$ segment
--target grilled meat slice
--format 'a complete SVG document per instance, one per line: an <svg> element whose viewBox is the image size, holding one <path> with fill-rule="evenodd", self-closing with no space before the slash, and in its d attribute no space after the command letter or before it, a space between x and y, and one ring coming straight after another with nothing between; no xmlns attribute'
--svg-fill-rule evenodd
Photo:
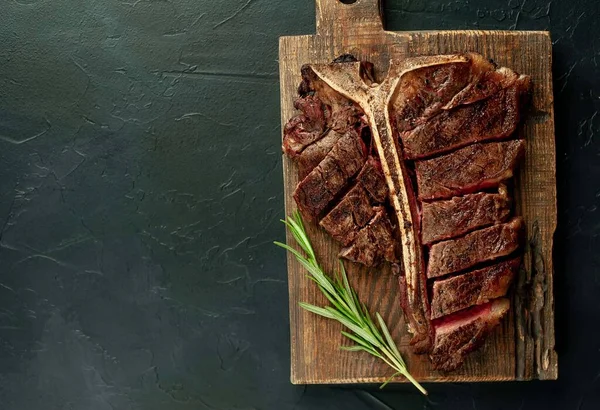
<svg viewBox="0 0 600 410"><path fill-rule="evenodd" d="M367 153L365 145L356 132L352 130L344 134L325 157L297 186L293 196L303 216L309 220L315 221L333 199L341 192L348 182L362 167L366 160Z"/></svg>
<svg viewBox="0 0 600 410"><path fill-rule="evenodd" d="M458 312L433 321L435 332L434 344L430 356L431 361L436 369L446 372L454 370L462 364L466 355L480 347L486 338L499 323L509 309L510 303L508 299L501 298L483 305L475 306L465 311Z"/></svg>
<svg viewBox="0 0 600 410"><path fill-rule="evenodd" d="M434 244L430 249L427 273L428 278L433 278L467 269L481 262L493 260L508 255L517 249L521 242L524 225L522 217L516 217L507 223L496 225L470 233L462 237L441 242Z"/></svg>
<svg viewBox="0 0 600 410"><path fill-rule="evenodd" d="M367 225L359 231L353 243L349 246L342 249L339 256L351 261L361 263L369 267L376 266L384 260L395 263L399 260L397 255L396 246L396 242L393 237L391 224L385 209L381 207L375 207L376 216Z"/></svg>
<svg viewBox="0 0 600 410"><path fill-rule="evenodd" d="M404 74L401 79L392 104L392 109L395 114L395 123L399 132L410 130L440 112L444 106L450 102L454 96L462 90L471 82L480 76L483 72L493 70L493 65L479 56L475 55L471 59L468 54L463 61L430 66L416 69Z"/></svg>
<svg viewBox="0 0 600 410"><path fill-rule="evenodd" d="M429 200L441 198L449 198L453 196L469 193L497 186L501 182L511 178L518 161L523 156L525 149L525 143L521 140L511 140L511 141L480 144L471 145L446 155L423 161L416 161L415 165L417 178L419 200Z"/></svg>
<svg viewBox="0 0 600 410"><path fill-rule="evenodd" d="M327 128L335 130L339 132L345 132L348 128L353 128L357 129L366 124L363 112L357 104L338 93L316 75L309 65L304 65L301 69L302 81L299 87L298 91L301 96L316 95L324 104L326 108ZM372 66L368 65L369 69L372 70ZM365 66L369 63L364 63Z"/></svg>
<svg viewBox="0 0 600 410"><path fill-rule="evenodd" d="M394 113L396 129L400 132L409 131L438 114L443 110L449 110L462 105L471 104L485 99L505 88L510 87L519 75L507 68L496 69L495 64L474 53L467 53L462 56L464 60L423 67L410 71L402 76L398 88L392 101L392 109Z"/></svg>
<svg viewBox="0 0 600 410"><path fill-rule="evenodd" d="M283 150L286 154L293 158L297 156L307 147L323 138L330 129L343 134L350 129L358 130L366 125L363 111L352 101L342 96L317 77L308 65L302 68L302 76L303 80L299 89L300 96L294 103L294 107L302 112L289 120L284 127ZM303 171L306 173L308 165Z"/></svg>
<svg viewBox="0 0 600 410"><path fill-rule="evenodd" d="M335 131L332 130L325 133L324 137L309 145L304 149L296 159L299 167L299 180L304 179L325 157L331 150L335 144L343 135Z"/></svg>
<svg viewBox="0 0 600 410"><path fill-rule="evenodd" d="M372 199L375 203L384 203L388 198L388 189L381 167L381 163L376 159L372 157L369 157L357 178L369 194Z"/></svg>
<svg viewBox="0 0 600 410"><path fill-rule="evenodd" d="M422 204L422 244L427 245L438 241L460 236L475 229L502 222L507 219L510 213L510 201L505 194L476 193L450 199Z"/></svg>
<svg viewBox="0 0 600 410"><path fill-rule="evenodd" d="M309 145L323 137L326 127L326 107L318 97L307 95L296 100L293 106L303 112L289 120L284 127L283 150L289 157L294 157L298 155Z"/></svg>
<svg viewBox="0 0 600 410"><path fill-rule="evenodd" d="M461 105L471 104L485 99L493 95L503 89L512 86L519 77L518 74L506 67L502 67L495 70L488 71L484 71L473 81L453 97L451 101L443 108L448 111Z"/></svg>
<svg viewBox="0 0 600 410"><path fill-rule="evenodd" d="M380 165L378 161L370 156L361 170L355 180L355 185L325 217L320 221L320 225L335 239L340 242L343 246L348 246L354 239L359 231L363 227L372 219L375 214L373 206L384 203L387 198L388 189L380 169Z"/></svg>
<svg viewBox="0 0 600 410"><path fill-rule="evenodd" d="M510 260L501 262L491 266L469 272L461 275L446 279L434 281L431 303L431 319L439 318L475 305L480 305L505 295L521 263L521 256Z"/></svg>
<svg viewBox="0 0 600 410"><path fill-rule="evenodd" d="M354 239L362 227L366 225L375 214L366 191L360 183L357 183L344 197L319 223L330 235L344 246L348 246Z"/></svg>
<svg viewBox="0 0 600 410"><path fill-rule="evenodd" d="M412 130L402 134L402 139L404 154L407 159L418 159L450 151L477 142L502 139L506 138L513 134L521 119L523 97L530 92L530 77L522 76L509 87L501 90L488 98L469 105L461 106L453 110L444 112Z"/></svg>

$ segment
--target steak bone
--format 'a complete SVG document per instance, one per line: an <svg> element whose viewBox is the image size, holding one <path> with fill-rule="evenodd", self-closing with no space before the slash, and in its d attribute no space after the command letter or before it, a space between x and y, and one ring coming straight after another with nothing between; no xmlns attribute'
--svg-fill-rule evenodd
<svg viewBox="0 0 600 410"><path fill-rule="evenodd" d="M420 57L400 62L392 60L387 78L379 84L374 82L370 73L370 66L359 62L347 62L331 64L318 64L306 66L302 69L311 69L313 73L331 88L359 105L364 112L370 127L375 147L381 161L382 168L389 191L390 201L394 210L401 241L402 263L404 271L402 297L404 312L409 324L409 330L413 335L413 345L418 344L420 352L427 351L431 345L433 333L429 319L429 304L427 294L425 268L422 248L419 239L419 223L415 197L407 170L393 135L389 107L403 75L417 68L451 63L468 61L465 56L455 55L442 56Z"/></svg>

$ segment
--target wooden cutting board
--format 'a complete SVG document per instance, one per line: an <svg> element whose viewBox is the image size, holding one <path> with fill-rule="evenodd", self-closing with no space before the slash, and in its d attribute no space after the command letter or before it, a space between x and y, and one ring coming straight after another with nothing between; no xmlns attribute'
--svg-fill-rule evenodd
<svg viewBox="0 0 600 410"><path fill-rule="evenodd" d="M470 355L463 366L455 372L442 374L432 369L427 357L411 354L408 344L410 339L399 304L397 279L391 273L389 267L369 269L350 263L346 264L351 283L372 312L378 311L382 314L400 348L412 375L420 381L502 381L558 378L557 356L554 350L554 319L552 247L556 221L555 142L551 64L551 40L548 32L534 31L429 31L395 32L383 31L380 0L357 0L352 4L345 4L338 0L316 0L317 35L282 37L280 41L281 114L283 125L295 114L293 104L300 79L300 67L306 63L328 63L341 54L350 53L360 59L374 62L378 78L384 78L390 60L422 55L448 54L475 51L533 79L533 108L524 127L527 154L516 180L515 194L518 214L523 215L527 225L527 242L523 266L512 294L512 310L480 350ZM301 309L298 305L300 301L321 305L328 304L296 260L288 255L291 340L291 381L295 384L306 384L382 382L393 372L365 353L341 351L338 346L349 343L340 334L341 326L335 322L318 317ZM339 245L316 226L307 226L310 238L325 269L331 273L336 268ZM298 182L296 165L283 155L284 182L286 215L291 214L297 208L291 194ZM288 243L295 245L288 234Z"/></svg>

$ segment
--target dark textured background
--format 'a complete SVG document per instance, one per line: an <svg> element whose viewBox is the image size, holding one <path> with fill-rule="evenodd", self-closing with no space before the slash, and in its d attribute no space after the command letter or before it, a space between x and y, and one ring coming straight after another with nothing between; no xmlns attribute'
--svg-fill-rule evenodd
<svg viewBox="0 0 600 410"><path fill-rule="evenodd" d="M600 181L600 85L600 6L595 0L549 1L422 1L388 0L385 9L388 29L551 29L553 38L559 181L559 227L556 250L556 307L560 381L554 382L430 385L428 401L409 386L361 389L290 385L289 380L288 304L284 253L270 243L285 234L278 220L283 214L277 50L278 36L314 33L314 6L311 0L71 0L4 0L0 6L0 410L105 409L181 410L318 409L596 409L600 407L600 278L598 249Z"/></svg>

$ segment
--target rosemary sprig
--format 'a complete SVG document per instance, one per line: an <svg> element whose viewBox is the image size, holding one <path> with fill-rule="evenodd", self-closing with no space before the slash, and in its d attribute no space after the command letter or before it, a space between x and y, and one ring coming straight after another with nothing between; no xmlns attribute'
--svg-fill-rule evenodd
<svg viewBox="0 0 600 410"><path fill-rule="evenodd" d="M305 303L298 303L301 307L313 313L339 322L352 332L340 332L356 344L349 346L341 346L341 349L349 351L364 351L380 359L396 371L381 387L382 388L396 376L403 375L426 396L427 391L411 376L401 355L382 317L376 312L377 323L373 320L365 305L359 301L356 293L350 286L343 264L340 260L340 272L334 279L328 276L318 264L315 254L307 235L300 215L297 211L293 216L282 221L290 231L298 244L307 256L286 244L275 242L275 244L291 252L310 274L308 277L315 282L321 291L330 302L330 306L320 307Z"/></svg>

